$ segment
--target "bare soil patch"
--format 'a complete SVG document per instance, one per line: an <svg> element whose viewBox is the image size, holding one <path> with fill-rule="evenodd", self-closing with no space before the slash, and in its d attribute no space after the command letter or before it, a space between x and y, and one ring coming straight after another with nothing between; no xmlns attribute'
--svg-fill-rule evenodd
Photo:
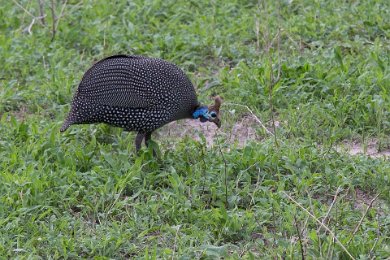
<svg viewBox="0 0 390 260"><path fill-rule="evenodd" d="M261 141L263 137L260 136L256 130L261 127L254 116L248 113L232 125L222 125L221 129L218 129L213 123L201 123L200 121L191 119L175 121L161 128L156 134L157 139L171 141L180 138L188 137L195 140L200 141L202 135L205 138L207 147L212 147L216 141L217 134L224 137L224 140L232 144L237 144L238 147L243 147L252 141ZM374 158L383 158L390 159L390 147L379 150L380 145L378 139L372 138L364 144L358 141L344 141L335 148L339 152L343 152L353 156L360 155L365 155ZM276 127L279 127L280 123L279 121L275 121Z"/></svg>
<svg viewBox="0 0 390 260"><path fill-rule="evenodd" d="M224 136L229 143L236 143L240 147L244 147L249 142L255 140L261 141L261 137L256 132L256 128L258 124L252 116L248 115L243 117L232 126L223 126L219 130L217 126L211 123L201 123L200 121L191 119L176 121L169 124L160 129L157 133L157 139L167 139L188 137L200 141L202 135L205 137L207 146L212 147L216 140L217 134Z"/></svg>
<svg viewBox="0 0 390 260"><path fill-rule="evenodd" d="M20 121L24 121L28 114L29 114L28 110L26 106L21 106L19 110L12 113L16 118L17 119Z"/></svg>
<svg viewBox="0 0 390 260"><path fill-rule="evenodd" d="M337 151L342 152L346 152L351 155L366 155L373 158L378 158L383 157L390 158L390 148L379 150L379 143L377 139L370 139L366 144L356 141L346 141L342 142L342 144L336 148Z"/></svg>
<svg viewBox="0 0 390 260"><path fill-rule="evenodd" d="M17 120L18 121L23 121L27 118L30 113L28 110L27 106L22 106L17 110L12 110L7 112L9 117L9 115L10 115L14 116ZM4 113L0 113L0 117L2 117Z"/></svg>
<svg viewBox="0 0 390 260"><path fill-rule="evenodd" d="M366 192L360 189L356 188L354 194L348 194L347 198L354 203L353 204L354 209L358 210L362 212L366 211L368 207L373 208L375 208L377 213L378 214L383 216L384 215L384 211L382 207L386 205L387 204L384 200L379 198L374 194Z"/></svg>

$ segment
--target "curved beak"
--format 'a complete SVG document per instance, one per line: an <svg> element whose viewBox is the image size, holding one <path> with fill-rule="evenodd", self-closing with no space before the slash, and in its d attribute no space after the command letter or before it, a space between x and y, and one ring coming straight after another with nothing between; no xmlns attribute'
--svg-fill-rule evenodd
<svg viewBox="0 0 390 260"><path fill-rule="evenodd" d="M219 118L216 118L211 121L216 124L219 129L221 126L221 122Z"/></svg>

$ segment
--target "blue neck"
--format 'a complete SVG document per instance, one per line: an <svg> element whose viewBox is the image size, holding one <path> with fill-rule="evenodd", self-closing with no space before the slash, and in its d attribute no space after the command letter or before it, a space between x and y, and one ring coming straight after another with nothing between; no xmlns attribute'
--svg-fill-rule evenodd
<svg viewBox="0 0 390 260"><path fill-rule="evenodd" d="M194 119L199 119L197 118L202 117L208 119L209 116L208 111L208 107L204 106L201 106L196 109L192 115Z"/></svg>

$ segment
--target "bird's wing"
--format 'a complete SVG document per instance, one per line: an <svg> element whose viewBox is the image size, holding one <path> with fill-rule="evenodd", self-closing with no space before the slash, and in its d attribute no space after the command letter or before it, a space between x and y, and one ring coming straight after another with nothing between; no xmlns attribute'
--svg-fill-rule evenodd
<svg viewBox="0 0 390 260"><path fill-rule="evenodd" d="M106 105L112 106L136 108L153 106L158 103L158 99L156 91L156 84L152 85L158 75L152 73L149 67L151 63L147 58L140 56L135 56L115 55L102 60L93 65L84 75L77 92L77 97L96 103Z"/></svg>

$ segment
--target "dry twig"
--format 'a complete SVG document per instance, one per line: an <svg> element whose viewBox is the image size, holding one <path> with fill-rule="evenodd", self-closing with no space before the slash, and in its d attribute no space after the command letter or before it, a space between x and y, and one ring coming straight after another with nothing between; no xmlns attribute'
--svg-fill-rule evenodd
<svg viewBox="0 0 390 260"><path fill-rule="evenodd" d="M295 225L297 232L299 240L300 245L300 249L302 258L302 260L305 260L305 256L304 252L302 239L301 232L299 229L297 220L295 215L294 214L294 219Z"/></svg>
<svg viewBox="0 0 390 260"><path fill-rule="evenodd" d="M44 7L44 1L42 0L38 0L39 9L40 13L41 18L42 16L41 21L42 25L45 26L46 24L45 20Z"/></svg>
<svg viewBox="0 0 390 260"><path fill-rule="evenodd" d="M379 240L380 234L380 228L379 219L379 215L378 213L376 217L377 219L378 224L377 227L377 238L376 236L375 241L371 249L370 250L369 254L371 257L371 259L373 259L372 255L373 255L374 250Z"/></svg>
<svg viewBox="0 0 390 260"><path fill-rule="evenodd" d="M57 19L56 24L56 31L59 25L60 20L63 16L64 11L67 4L67 0L65 0L64 4L63 4L61 9L60 14Z"/></svg>
<svg viewBox="0 0 390 260"><path fill-rule="evenodd" d="M181 227L181 225L177 225L179 226L176 226L176 230L174 242L173 248L173 252L172 257L171 259L175 259L175 253L177 249L177 240L179 231Z"/></svg>
<svg viewBox="0 0 390 260"><path fill-rule="evenodd" d="M55 37L56 33L56 22L57 18L55 12L55 7L54 0L51 0L51 6L50 10L51 8L52 22L52 38L51 40L53 41Z"/></svg>
<svg viewBox="0 0 390 260"><path fill-rule="evenodd" d="M273 132L274 132L273 136L275 141L276 146L279 146L277 135L274 115L273 94L273 90L276 84L280 81L281 75L280 49L280 33L281 29L278 27L277 32L271 40L270 36L271 34L269 28L272 26L268 20L268 14L264 14L265 22L269 26L266 26L264 33L264 43L265 41L264 52L268 60L269 71L268 88L268 98L270 109L270 113L272 124ZM275 74L273 67L274 63L271 51L271 49L274 45L275 40L276 41L277 65L277 74ZM266 11L266 2L259 1L258 6L259 14L261 14L261 4Z"/></svg>
<svg viewBox="0 0 390 260"><path fill-rule="evenodd" d="M337 200L338 194L340 193L341 189L340 185L337 189L332 202L325 216L322 221L322 225L323 224L325 225L330 213ZM321 226L317 229L317 233L321 231L322 226Z"/></svg>
<svg viewBox="0 0 390 260"><path fill-rule="evenodd" d="M20 4L15 0L12 0L13 2L27 14L33 18L31 22L23 31L25 31L29 33L30 35L32 34L31 30L33 25L35 24L36 20L40 20L41 21L43 26L44 26L44 22L45 15L41 12L40 16L35 16Z"/></svg>
<svg viewBox="0 0 390 260"><path fill-rule="evenodd" d="M338 239L334 233L317 218L310 212L298 202L285 192L283 192L288 198L300 208L303 210L319 224L325 229L327 230L332 237L343 250L351 259L355 259L349 252L346 248Z"/></svg>
<svg viewBox="0 0 390 260"><path fill-rule="evenodd" d="M16 5L22 9L22 10L33 18L37 18L27 10L20 4L15 0L12 0Z"/></svg>
<svg viewBox="0 0 390 260"><path fill-rule="evenodd" d="M221 154L224 164L224 174L225 190L225 207L228 208L228 196L227 179L227 162L225 158L224 154L220 145L220 141L219 140L217 135L217 137L219 150Z"/></svg>
<svg viewBox="0 0 390 260"><path fill-rule="evenodd" d="M40 19L44 18L44 16L40 16L38 17L34 17L28 27L27 27L23 30L26 31L31 35L32 33L31 28L32 30L32 26L36 23L34 22L38 19Z"/></svg>
<svg viewBox="0 0 390 260"><path fill-rule="evenodd" d="M362 223L369 210L372 206L374 202L378 197L380 194L379 192L370 202L367 208L362 216L360 220L356 226L347 243L347 245L351 242L355 234L356 234Z"/></svg>
<svg viewBox="0 0 390 260"><path fill-rule="evenodd" d="M248 111L252 116L255 120L255 121L259 123L262 128L269 134L272 136L274 136L274 134L268 130L258 117L257 117L249 107L245 105L233 103L225 103L222 105L225 105L229 106L229 105L233 106L237 106L246 108Z"/></svg>

